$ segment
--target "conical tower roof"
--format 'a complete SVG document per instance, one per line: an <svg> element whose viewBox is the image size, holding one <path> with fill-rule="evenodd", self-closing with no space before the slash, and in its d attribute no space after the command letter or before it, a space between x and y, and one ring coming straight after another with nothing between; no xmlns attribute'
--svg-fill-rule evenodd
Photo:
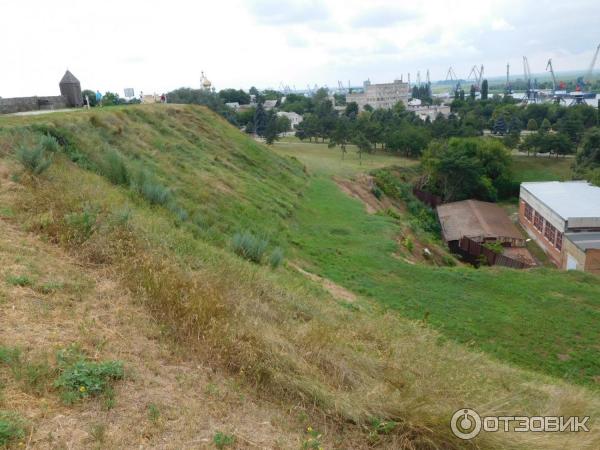
<svg viewBox="0 0 600 450"><path fill-rule="evenodd" d="M67 70L64 75L59 84L78 84L80 83L78 79L68 70Z"/></svg>

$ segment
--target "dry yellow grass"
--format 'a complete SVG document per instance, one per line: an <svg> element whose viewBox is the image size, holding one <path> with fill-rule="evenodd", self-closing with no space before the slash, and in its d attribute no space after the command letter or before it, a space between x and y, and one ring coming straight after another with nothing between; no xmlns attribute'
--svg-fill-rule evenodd
<svg viewBox="0 0 600 450"><path fill-rule="evenodd" d="M74 406L66 406L52 389L40 397L27 392L4 369L0 369L0 408L19 412L31 425L23 445L14 447L35 449L140 448L180 449L185 448L212 448L213 435L219 430L236 435L236 448L298 448L303 440L302 423L296 415L255 396L248 388L198 359L189 357L183 348L174 348L169 340L164 339L161 327L149 315L143 305L133 299L110 267L99 268L91 267L55 246L42 242L37 236L24 232L13 220L0 218L0 345L21 348L28 359L53 362L55 351L76 343L95 360L119 359L125 362L126 379L116 384L116 403L114 409L107 409L100 398ZM4 176L0 181L0 195L4 201L21 189ZM13 286L6 281L7 274L29 276L32 286ZM157 421L150 420L148 407L155 404L160 414ZM92 431L105 429L101 443Z"/></svg>

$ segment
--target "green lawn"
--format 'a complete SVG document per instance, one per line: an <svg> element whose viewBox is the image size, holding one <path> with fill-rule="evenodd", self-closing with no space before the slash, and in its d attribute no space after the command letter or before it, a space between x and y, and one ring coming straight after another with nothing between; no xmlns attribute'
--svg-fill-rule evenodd
<svg viewBox="0 0 600 450"><path fill-rule="evenodd" d="M600 373L600 328L600 278L589 275L544 269L523 271L496 268L444 268L407 264L392 256L398 245L393 239L401 230L392 218L381 215L368 215L361 203L343 194L325 173L329 163L329 154L321 165L318 161L319 149L307 146L312 166L321 168L322 173L314 177L290 230L290 253L308 269L368 298L373 299L413 319L426 321L452 339L492 354L501 359L529 369L540 371L580 383L595 384Z"/></svg>
<svg viewBox="0 0 600 450"><path fill-rule="evenodd" d="M316 143L302 142L295 138L287 137L274 145L275 151L281 155L292 156L304 163L311 173L344 176L350 176L359 172L367 172L373 169L393 165L415 165L417 161L399 157L382 152L377 152L373 154L365 154L360 158L355 146L351 145L347 146L347 152L342 161L342 153L339 147L329 149L327 143Z"/></svg>
<svg viewBox="0 0 600 450"><path fill-rule="evenodd" d="M536 157L530 156L513 156L514 161L513 168L516 181L522 182L527 181L563 181L571 179L572 173L571 166L574 160L570 158L549 158L543 154Z"/></svg>

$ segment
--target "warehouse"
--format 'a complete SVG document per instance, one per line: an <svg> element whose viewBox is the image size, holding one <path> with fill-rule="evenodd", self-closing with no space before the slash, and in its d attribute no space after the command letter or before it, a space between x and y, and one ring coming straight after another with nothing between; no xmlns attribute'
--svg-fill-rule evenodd
<svg viewBox="0 0 600 450"><path fill-rule="evenodd" d="M585 181L558 182L534 182L522 183L520 193L519 216L520 222L531 238L537 242L558 267L585 270L586 264L581 263L581 254L578 254L579 264L574 263L576 253L590 251L589 255L594 255L594 234L600 233L600 188L592 185ZM564 251L566 239L570 241L569 245L571 257ZM583 235L578 236L579 233L586 233L585 239Z"/></svg>

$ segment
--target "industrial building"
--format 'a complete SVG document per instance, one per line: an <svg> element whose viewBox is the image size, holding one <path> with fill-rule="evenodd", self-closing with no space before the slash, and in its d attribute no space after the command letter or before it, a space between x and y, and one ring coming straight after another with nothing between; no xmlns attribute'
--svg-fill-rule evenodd
<svg viewBox="0 0 600 450"><path fill-rule="evenodd" d="M526 231L541 247L558 267L569 270L583 270L600 274L600 188L583 181L555 182L530 182L521 184L519 208L519 220Z"/></svg>
<svg viewBox="0 0 600 450"><path fill-rule="evenodd" d="M401 101L407 104L410 97L410 93L409 84L396 79L393 83L373 84L369 81L365 81L363 85L363 92L359 93L350 93L346 94L346 103L355 102L358 104L360 110L363 110L366 105L369 105L375 109L390 109Z"/></svg>
<svg viewBox="0 0 600 450"><path fill-rule="evenodd" d="M472 262L478 262L482 256L486 258L489 264L494 264L517 268L525 268L535 265L535 261L527 249L525 238L503 209L497 204L475 200L464 200L440 205L436 208L442 231L443 238L452 252L461 254L464 258ZM502 254L497 254L484 246L495 242L502 246Z"/></svg>

